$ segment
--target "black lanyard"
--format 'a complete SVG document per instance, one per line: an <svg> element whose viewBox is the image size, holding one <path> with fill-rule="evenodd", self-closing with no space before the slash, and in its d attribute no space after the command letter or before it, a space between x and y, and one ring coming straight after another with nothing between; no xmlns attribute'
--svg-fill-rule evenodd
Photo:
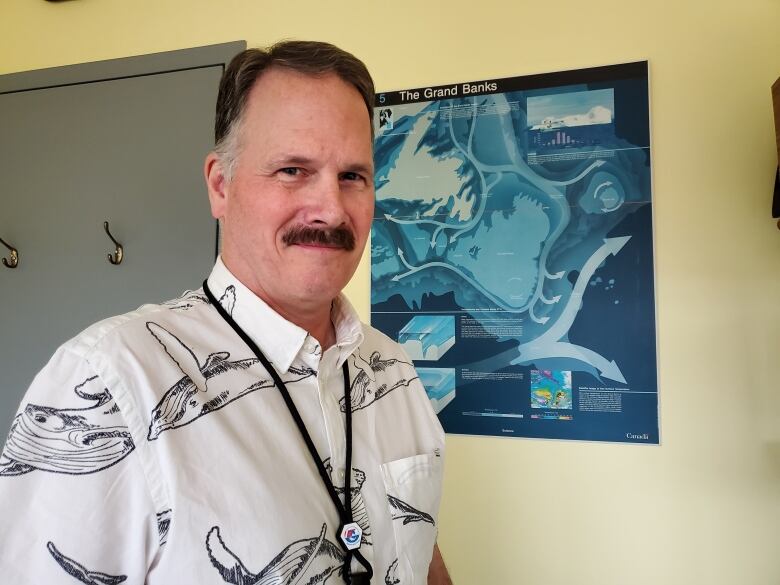
<svg viewBox="0 0 780 585"><path fill-rule="evenodd" d="M215 298L208 286L207 281L203 281L203 289L211 304L216 308L220 315L232 328L254 353L271 376L300 432L325 487L339 515L341 523L337 535L337 540L345 552L343 575L347 585L358 585L358 583L369 583L373 573L371 565L359 551L359 547L354 549L349 549L342 535L349 525L357 526L353 519L351 502L352 498L350 483L351 477L352 441L352 414L350 394L350 382L348 365L346 359L342 366L344 383L346 451L345 464L344 504L342 505L335 488L307 430L298 410L292 400L285 384L273 366L253 340L244 332ZM350 565L353 557L366 569L366 573L351 574Z"/></svg>

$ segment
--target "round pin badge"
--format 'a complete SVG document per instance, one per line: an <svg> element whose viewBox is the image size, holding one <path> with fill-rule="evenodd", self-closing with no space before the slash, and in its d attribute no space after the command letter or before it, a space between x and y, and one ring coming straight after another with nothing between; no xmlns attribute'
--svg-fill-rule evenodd
<svg viewBox="0 0 780 585"><path fill-rule="evenodd" d="M362 537L362 530L357 523L348 523L342 527L340 536L345 545L348 550L354 550L360 548Z"/></svg>

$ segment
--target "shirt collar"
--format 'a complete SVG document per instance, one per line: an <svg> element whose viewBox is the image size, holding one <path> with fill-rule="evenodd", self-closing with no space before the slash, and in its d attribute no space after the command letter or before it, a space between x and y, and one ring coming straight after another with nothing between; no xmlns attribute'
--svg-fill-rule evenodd
<svg viewBox="0 0 780 585"><path fill-rule="evenodd" d="M234 276L219 257L208 279L208 285L214 295L239 326L260 348L280 373L286 373L301 350L305 343L316 344L316 340L305 330L282 317ZM331 310L331 318L334 325L338 355L337 364L338 368L352 354L363 341L362 324L354 309L344 295L340 294L334 301Z"/></svg>

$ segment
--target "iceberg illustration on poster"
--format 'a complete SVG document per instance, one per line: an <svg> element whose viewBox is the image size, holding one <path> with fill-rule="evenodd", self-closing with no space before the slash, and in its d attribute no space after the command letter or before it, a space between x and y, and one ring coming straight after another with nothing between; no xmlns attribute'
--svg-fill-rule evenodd
<svg viewBox="0 0 780 585"><path fill-rule="evenodd" d="M456 373L454 368L439 368L417 367L417 372L435 412L438 414L456 397L455 377Z"/></svg>
<svg viewBox="0 0 780 585"><path fill-rule="evenodd" d="M455 344L455 330L454 317L448 316L417 315L410 320L398 334L398 341L413 360L422 360L437 361Z"/></svg>

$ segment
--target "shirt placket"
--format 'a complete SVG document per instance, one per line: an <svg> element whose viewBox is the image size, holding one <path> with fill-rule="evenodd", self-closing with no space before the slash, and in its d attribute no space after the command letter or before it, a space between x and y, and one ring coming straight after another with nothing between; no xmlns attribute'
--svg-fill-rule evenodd
<svg viewBox="0 0 780 585"><path fill-rule="evenodd" d="M339 353L337 347L332 347L324 353L320 361L318 375L318 389L321 408L323 414L330 453L331 475L331 480L336 488L343 488L347 471L345 467L346 445L344 418L339 401L343 398L343 376L340 369L336 367ZM344 501L343 492L340 499Z"/></svg>

